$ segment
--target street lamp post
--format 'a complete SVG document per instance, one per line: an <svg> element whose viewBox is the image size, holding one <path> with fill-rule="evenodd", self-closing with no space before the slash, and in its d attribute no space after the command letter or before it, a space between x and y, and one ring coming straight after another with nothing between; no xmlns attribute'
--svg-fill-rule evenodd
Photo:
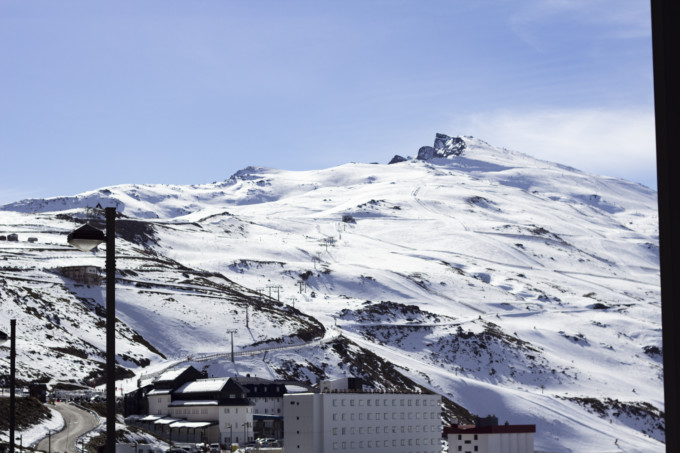
<svg viewBox="0 0 680 453"><path fill-rule="evenodd" d="M9 440L10 448L9 453L14 453L15 449L15 417L16 411L15 402L15 381L16 371L15 367L16 357L16 320L12 319L10 322L10 338L4 332L0 332L0 344L4 344L6 341L10 341L10 414Z"/></svg>
<svg viewBox="0 0 680 453"><path fill-rule="evenodd" d="M115 412L116 408L115 399L115 316L115 222L116 210L112 207L105 208L106 230L105 235L99 230L87 224L77 229L68 235L67 242L82 251L88 251L106 241L106 371L106 396L107 400L106 415L106 453L115 453L115 427L116 417Z"/></svg>

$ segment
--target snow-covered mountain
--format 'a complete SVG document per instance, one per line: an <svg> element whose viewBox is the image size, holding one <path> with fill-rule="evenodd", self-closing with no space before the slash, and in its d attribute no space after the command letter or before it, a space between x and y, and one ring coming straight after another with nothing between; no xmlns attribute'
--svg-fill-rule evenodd
<svg viewBox="0 0 680 453"><path fill-rule="evenodd" d="M391 164L352 164L316 171L290 171L248 167L223 182L195 186L120 185L69 197L21 201L0 207L0 235L18 234L19 241L0 241L0 291L2 326L17 318L20 378L62 385L96 384L102 381L104 340L104 286L82 284L63 276L68 266L104 266L103 250L85 254L66 245L66 234L85 222L101 227L103 220L96 206L117 206L117 350L121 377L138 376L186 360L214 375L240 373L307 380L348 375L364 377L383 390L430 390L443 395L447 422L495 413L501 422L537 424L536 449L548 451L618 451L614 441L627 451L662 451L664 438L657 201L654 190L620 179L597 176L493 146L472 137L449 137L438 133L433 147L422 147L415 159L395 156ZM229 358L207 358L205 354L230 352L230 329L237 329L234 340L236 352L271 349L265 353L239 356L233 365ZM0 358L1 373L7 374L6 358ZM134 378L120 385L135 386Z"/></svg>

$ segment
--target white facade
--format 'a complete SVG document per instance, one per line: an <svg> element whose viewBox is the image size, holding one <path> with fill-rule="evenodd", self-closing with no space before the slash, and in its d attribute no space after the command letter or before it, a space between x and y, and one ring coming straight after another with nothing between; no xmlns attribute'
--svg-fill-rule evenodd
<svg viewBox="0 0 680 453"><path fill-rule="evenodd" d="M284 395L284 436L287 453L351 452L356 453L440 453L441 426L440 411L440 395L409 394L356 393L304 393L300 394Z"/></svg>
<svg viewBox="0 0 680 453"><path fill-rule="evenodd" d="M230 407L221 406L219 409L218 420L222 443L229 445L236 443L244 444L254 440L253 427L253 407L248 406Z"/></svg>
<svg viewBox="0 0 680 453"><path fill-rule="evenodd" d="M148 410L149 414L154 415L169 415L169 405L171 401L171 390L151 390L147 395L148 406Z"/></svg>
<svg viewBox="0 0 680 453"><path fill-rule="evenodd" d="M459 452L464 453L534 453L534 432L493 432L491 433L466 433L458 434L452 433L448 435L449 453L455 453Z"/></svg>
<svg viewBox="0 0 680 453"><path fill-rule="evenodd" d="M249 399L254 405L254 413L259 414L271 415L275 415L282 416L282 410L283 398L271 397L250 397Z"/></svg>

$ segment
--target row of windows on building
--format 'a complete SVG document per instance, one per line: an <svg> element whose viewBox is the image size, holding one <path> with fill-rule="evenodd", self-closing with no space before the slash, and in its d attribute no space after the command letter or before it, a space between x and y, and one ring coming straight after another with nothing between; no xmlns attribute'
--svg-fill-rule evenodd
<svg viewBox="0 0 680 453"><path fill-rule="evenodd" d="M417 399L413 400L409 398L409 400L399 399L399 406L421 406L421 400ZM348 400L349 401L349 406L355 406L355 399L333 399L333 406L346 406ZM357 406L372 406L373 399L358 399ZM382 400L382 406L389 406L390 399L386 398ZM391 398L391 406L397 406L397 398ZM434 406L438 403L433 399L429 399L429 406ZM381 406L381 399L375 399L375 406ZM428 399L422 399L422 406L428 406Z"/></svg>
<svg viewBox="0 0 680 453"><path fill-rule="evenodd" d="M400 412L401 413L392 412L390 417L390 413L386 412L382 415L382 420L413 420L415 416L415 420L426 419L430 419L435 420L439 419L439 414L436 412L406 412L408 413ZM361 412L359 413L349 413L349 421L354 421L355 419L362 420L381 420L381 413L365 413ZM347 414L343 412L341 413L333 413L331 418L335 421L346 421Z"/></svg>
<svg viewBox="0 0 680 453"><path fill-rule="evenodd" d="M200 413L202 415L207 415L208 413L208 409L206 408L199 408L201 409L195 408L190 409L186 408L181 408L177 409L172 409L170 413L174 416L187 415L196 415Z"/></svg>
<svg viewBox="0 0 680 453"><path fill-rule="evenodd" d="M262 394L263 393L267 393L267 386L263 386ZM253 387L253 392L256 393L258 393L258 387L256 386ZM276 386L276 392L279 393L281 392L280 386Z"/></svg>
<svg viewBox="0 0 680 453"><path fill-rule="evenodd" d="M280 408L277 408L277 411L275 412L273 408L271 414L279 413L278 414L282 413ZM267 408L264 409L264 414L269 414L269 409Z"/></svg>
<svg viewBox="0 0 680 453"><path fill-rule="evenodd" d="M241 409L245 411L241 413L253 413L253 408L251 407L245 407ZM230 414L232 408L224 408L223 410L225 414ZM233 414L238 414L239 412L239 408L233 408L234 410Z"/></svg>
<svg viewBox="0 0 680 453"><path fill-rule="evenodd" d="M409 446L434 446L439 444L439 439L403 439L399 440L393 439L391 440L359 441L353 441L333 442L332 446L334 450L343 449L353 449L357 448L361 449L366 447L371 448L393 447L402 446L402 447Z"/></svg>
<svg viewBox="0 0 680 453"><path fill-rule="evenodd" d="M463 447L459 445L457 451L463 451L462 448ZM474 446L474 450L472 450L476 452L480 450L478 450L478 446ZM466 453L472 453L470 452L466 450Z"/></svg>
<svg viewBox="0 0 680 453"><path fill-rule="evenodd" d="M421 432L421 425L411 426L401 426L392 426L390 427L386 426L382 427L378 426L374 427L359 427L357 428L353 427L347 428L343 427L341 428L335 427L331 430L333 435L346 435L367 434L391 433L395 434L399 432L404 433ZM439 426L435 425L422 425L422 432L440 432Z"/></svg>

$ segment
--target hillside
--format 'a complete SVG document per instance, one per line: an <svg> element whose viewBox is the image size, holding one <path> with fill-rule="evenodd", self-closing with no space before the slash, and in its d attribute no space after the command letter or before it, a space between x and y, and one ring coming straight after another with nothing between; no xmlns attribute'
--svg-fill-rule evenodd
<svg viewBox="0 0 680 453"><path fill-rule="evenodd" d="M476 138L436 136L435 146L419 151L419 159L395 158L392 164L349 164L323 170L291 171L248 167L223 182L194 186L121 185L69 197L20 201L0 208L0 235L18 233L19 242L0 241L0 312L2 319L17 318L20 379L89 386L101 382L104 342L103 322L104 286L79 284L57 270L67 266L104 266L103 250L84 254L66 245L66 234L85 222L103 226L96 205L117 207L117 351L121 378L147 373L188 357L214 375L241 373L307 380L348 375L367 377L378 389L435 391L445 398L447 422L495 413L501 422L537 424L536 449L550 451L612 451L614 441L631 451L662 451L664 438L661 334L656 193L643 186L615 178L601 177L492 146ZM234 339L236 351L299 345L258 354L196 362L205 354L230 351L229 329L237 329ZM2 374L7 374L7 362L1 359Z"/></svg>

